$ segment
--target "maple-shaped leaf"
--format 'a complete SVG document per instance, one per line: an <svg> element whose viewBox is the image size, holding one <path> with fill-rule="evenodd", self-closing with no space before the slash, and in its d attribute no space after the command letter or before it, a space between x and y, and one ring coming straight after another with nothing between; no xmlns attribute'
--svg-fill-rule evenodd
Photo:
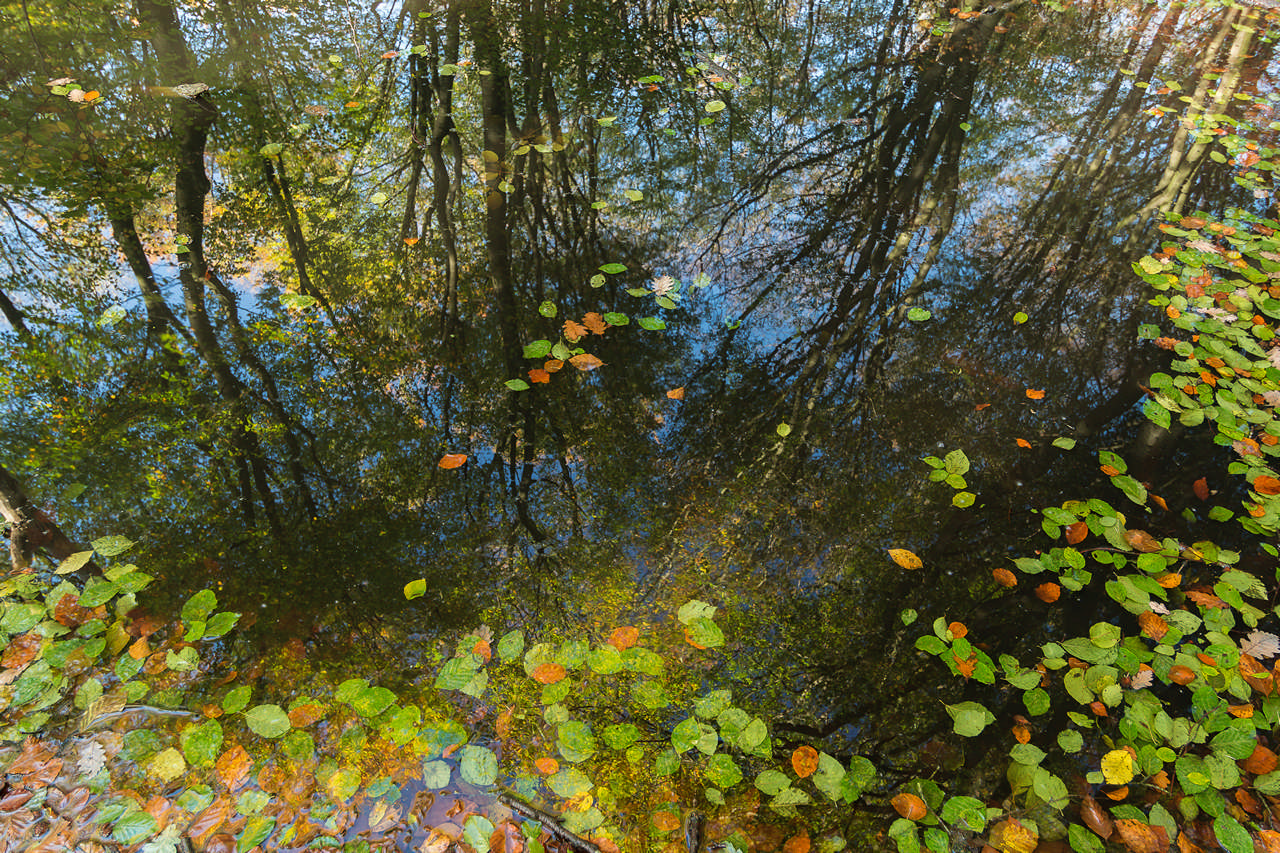
<svg viewBox="0 0 1280 853"><path fill-rule="evenodd" d="M598 335L603 335L610 326L599 313L593 312L586 313L582 320L582 324L592 333Z"/></svg>
<svg viewBox="0 0 1280 853"><path fill-rule="evenodd" d="M576 321L572 320L566 320L563 325L564 335L567 340L571 342L576 342L587 335L589 330L584 326Z"/></svg>
<svg viewBox="0 0 1280 853"><path fill-rule="evenodd" d="M583 353L569 358L569 363L581 371L590 371L602 366L604 363L597 357L589 353Z"/></svg>
<svg viewBox="0 0 1280 853"><path fill-rule="evenodd" d="M107 756L104 747L96 741L89 741L80 748L77 766L79 773L84 776L95 776L105 765Z"/></svg>
<svg viewBox="0 0 1280 853"><path fill-rule="evenodd" d="M1258 659L1266 659L1280 654L1280 637L1272 633L1260 631L1252 631L1241 644L1241 651L1246 654Z"/></svg>
<svg viewBox="0 0 1280 853"><path fill-rule="evenodd" d="M1130 685L1132 689L1143 689L1148 688L1152 685L1154 678L1154 672L1151 668L1140 671L1130 679Z"/></svg>

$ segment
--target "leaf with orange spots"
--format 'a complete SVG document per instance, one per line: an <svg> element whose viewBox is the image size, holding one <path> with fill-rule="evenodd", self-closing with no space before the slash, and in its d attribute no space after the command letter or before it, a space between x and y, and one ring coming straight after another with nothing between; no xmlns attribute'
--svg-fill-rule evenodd
<svg viewBox="0 0 1280 853"><path fill-rule="evenodd" d="M592 333L598 335L603 335L609 327L609 325L598 312L589 312L583 316L582 324Z"/></svg>
<svg viewBox="0 0 1280 853"><path fill-rule="evenodd" d="M545 685L553 684L563 680L566 676L566 671L564 666L558 663L552 662L548 662L537 665L533 670L531 674L534 680Z"/></svg>
<svg viewBox="0 0 1280 853"><path fill-rule="evenodd" d="M549 757L544 757L536 760L534 764L539 773L550 776L555 774L559 768L559 764L556 759Z"/></svg>
<svg viewBox="0 0 1280 853"><path fill-rule="evenodd" d="M1016 444L1020 447L1028 449L1032 447L1031 443L1025 439L1021 438L1016 438Z"/></svg>
<svg viewBox="0 0 1280 853"><path fill-rule="evenodd" d="M1016 576L1009 570L1005 568L997 568L992 571L992 575L996 582L1002 586L1010 588L1016 586L1018 582Z"/></svg>
<svg viewBox="0 0 1280 853"><path fill-rule="evenodd" d="M685 395L685 390L683 386L671 389L666 392L666 396L670 399L679 401L684 399Z"/></svg>
<svg viewBox="0 0 1280 853"><path fill-rule="evenodd" d="M1045 396L1045 390L1040 390L1028 388L1025 391L1027 397L1032 400L1042 400Z"/></svg>
<svg viewBox="0 0 1280 853"><path fill-rule="evenodd" d="M798 777L807 778L815 773L819 765L819 755L816 749L808 745L804 745L797 748L791 756L791 764Z"/></svg>
<svg viewBox="0 0 1280 853"><path fill-rule="evenodd" d="M638 640L639 633L637 628L630 626L622 626L615 629L608 638L607 643L614 646L618 651L623 651L635 645Z"/></svg>
<svg viewBox="0 0 1280 853"><path fill-rule="evenodd" d="M549 383L550 379L550 375L546 370L539 368L533 368L528 371L530 382L535 384L542 383Z"/></svg>
<svg viewBox="0 0 1280 853"><path fill-rule="evenodd" d="M566 320L563 325L565 339L571 342L576 342L587 335L589 331L586 327L574 320Z"/></svg>
<svg viewBox="0 0 1280 853"><path fill-rule="evenodd" d="M439 467L446 470L458 468L465 464L468 458L467 454L456 453L454 454L446 454L442 456L438 463Z"/></svg>
<svg viewBox="0 0 1280 853"><path fill-rule="evenodd" d="M1088 535L1089 531L1087 523L1083 521L1078 521L1068 525L1065 529L1067 543L1073 545L1077 544L1084 540Z"/></svg>

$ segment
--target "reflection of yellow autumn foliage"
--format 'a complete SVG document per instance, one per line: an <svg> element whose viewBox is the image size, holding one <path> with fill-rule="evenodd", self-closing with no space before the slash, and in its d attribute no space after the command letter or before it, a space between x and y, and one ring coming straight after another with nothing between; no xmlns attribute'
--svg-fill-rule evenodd
<svg viewBox="0 0 1280 853"><path fill-rule="evenodd" d="M1135 774L1132 754L1123 749L1115 749L1102 756L1101 767L1104 779L1108 784L1123 785L1131 781Z"/></svg>

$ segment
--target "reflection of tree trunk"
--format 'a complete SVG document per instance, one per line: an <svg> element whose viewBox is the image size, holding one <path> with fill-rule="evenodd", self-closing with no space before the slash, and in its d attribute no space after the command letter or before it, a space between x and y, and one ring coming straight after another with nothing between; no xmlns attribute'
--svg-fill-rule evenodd
<svg viewBox="0 0 1280 853"><path fill-rule="evenodd" d="M491 279L495 289L497 316L506 376L519 376L522 370L522 348L519 336L518 305L512 272L507 197L500 187L503 180L503 164L506 157L507 77L500 52L501 39L488 0L481 0L466 6L466 18L471 31L480 78L484 149L483 154L486 190L485 237ZM534 430L537 422L523 395L512 395L510 402L508 453L513 472L519 456L521 464L519 483L515 486L517 515L536 542L546 538L530 515L528 501L534 466Z"/></svg>
<svg viewBox="0 0 1280 853"><path fill-rule="evenodd" d="M167 332L179 333L191 343L191 335L172 312L155 280L154 273L139 236L131 212L108 200L108 215L114 237L135 276L142 294L148 318L148 334L158 340Z"/></svg>
<svg viewBox="0 0 1280 853"><path fill-rule="evenodd" d="M15 571L26 571L31 569L31 558L37 550L44 550L55 563L59 563L73 554L85 549L76 546L66 535L57 524L31 502L21 484L7 470L0 466L0 514L9 525L9 547L11 564ZM90 573L100 574L102 570L91 561L77 573L83 575Z"/></svg>
<svg viewBox="0 0 1280 853"><path fill-rule="evenodd" d="M0 311L10 325L23 340L32 340L32 335L25 323L25 313L18 309L3 290L0 290Z"/></svg>

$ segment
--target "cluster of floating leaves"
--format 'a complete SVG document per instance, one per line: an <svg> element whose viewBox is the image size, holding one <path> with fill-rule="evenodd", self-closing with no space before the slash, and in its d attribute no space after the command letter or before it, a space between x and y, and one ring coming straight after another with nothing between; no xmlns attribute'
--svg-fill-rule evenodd
<svg viewBox="0 0 1280 853"><path fill-rule="evenodd" d="M620 626L603 641L530 642L519 629L495 639L486 627L464 638L434 674L435 693L411 701L361 676L330 685L303 669L304 648L286 643L273 667L278 680L307 686L293 695L255 695L263 689L210 653L210 644L237 627L238 614L217 610L217 595L205 589L190 598L172 622L140 609L136 596L151 579L132 564L111 565L81 589L66 580L42 582L33 575L12 576L0 584L5 651L0 659L0 735L15 745L0 753L8 775L0 794L0 840L32 842L31 851L140 848L144 853L170 853L186 842L210 852L326 846L358 851L388 847L436 853L460 842L477 850L538 851L575 841L606 851L648 843L681 843L686 812L712 815L701 831L732 849L747 849L753 834L778 832L755 815L765 806L779 819L797 819L796 809L822 800L836 805L854 802L875 779L875 768L863 757L846 764L810 745L778 757L767 722L736 706L728 689L691 695L691 686L670 675L668 658L644 644L640 628ZM678 630L654 628L687 649L710 654L727 644L715 605L691 599L675 613ZM67 575L95 557L108 564L133 543L108 537L58 568ZM787 842L792 851L809 850L808 830L801 828ZM838 832L816 840L828 852L844 847ZM602 695L610 721L583 699Z"/></svg>

